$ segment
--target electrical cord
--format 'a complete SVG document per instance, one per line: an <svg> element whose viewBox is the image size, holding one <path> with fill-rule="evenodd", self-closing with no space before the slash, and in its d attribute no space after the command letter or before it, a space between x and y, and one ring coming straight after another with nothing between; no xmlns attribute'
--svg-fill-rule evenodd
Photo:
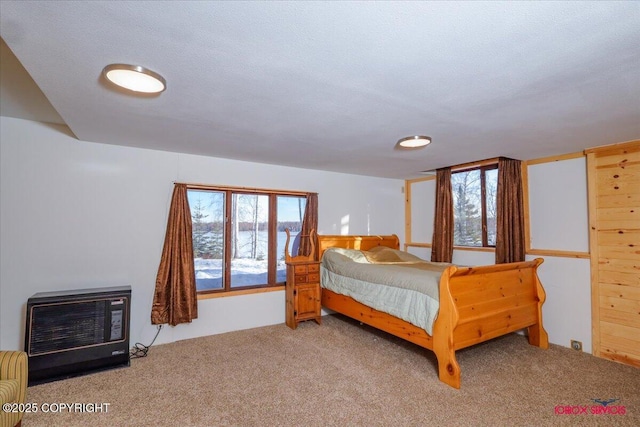
<svg viewBox="0 0 640 427"><path fill-rule="evenodd" d="M140 343L136 343L132 348L130 352L130 359L137 358L146 357L149 350L155 341L159 334L161 329L162 329L163 325L158 325L157 332L155 336L151 342L148 346Z"/></svg>

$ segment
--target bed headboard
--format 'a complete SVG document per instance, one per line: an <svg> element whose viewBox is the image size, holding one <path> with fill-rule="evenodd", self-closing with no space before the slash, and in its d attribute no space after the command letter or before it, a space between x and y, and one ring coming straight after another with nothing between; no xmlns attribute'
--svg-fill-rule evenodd
<svg viewBox="0 0 640 427"><path fill-rule="evenodd" d="M397 235L391 235L362 236L350 235L317 235L318 241L318 259L321 260L323 253L327 248L334 247L362 250L368 250L377 246L384 246L399 250L399 239Z"/></svg>

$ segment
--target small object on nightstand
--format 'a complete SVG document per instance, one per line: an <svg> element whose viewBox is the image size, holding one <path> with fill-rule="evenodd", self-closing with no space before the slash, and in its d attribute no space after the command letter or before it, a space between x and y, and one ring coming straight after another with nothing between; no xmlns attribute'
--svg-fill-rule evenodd
<svg viewBox="0 0 640 427"><path fill-rule="evenodd" d="M287 236L287 240L285 248L286 276L286 284L285 288L286 300L285 313L286 325L295 330L299 322L310 320L314 320L321 325L320 280L320 263L314 260L315 254L315 245L312 237L315 230L311 230L310 234L312 245L311 255L307 256L299 256L291 257L288 252L289 234L289 230L285 229Z"/></svg>

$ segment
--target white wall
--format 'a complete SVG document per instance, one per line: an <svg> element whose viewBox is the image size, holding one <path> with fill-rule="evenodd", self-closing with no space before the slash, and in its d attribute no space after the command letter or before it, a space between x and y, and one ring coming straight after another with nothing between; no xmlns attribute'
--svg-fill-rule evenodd
<svg viewBox="0 0 640 427"><path fill-rule="evenodd" d="M588 252L587 178L584 158L573 159L532 165L528 170L529 179L530 229L532 248L538 249ZM543 307L543 322L551 343L569 347L572 339L582 341L584 352L592 352L590 266L590 259L550 256L541 256L545 261L537 270L547 296ZM435 198L431 196L435 189L435 179L419 183L419 194L428 195L430 202L420 201L420 206L427 210L418 219L423 225L416 225L420 234L412 236L414 242L431 243L431 235L423 241L424 230L432 231L432 227L424 224L432 224ZM454 250L453 263L465 265L495 264L495 252ZM412 248L410 252L430 260L430 249ZM412 224L416 222L416 214L412 213ZM526 256L527 261L538 256ZM412 189L412 197L417 194Z"/></svg>
<svg viewBox="0 0 640 427"><path fill-rule="evenodd" d="M528 166L529 190L531 249L589 252L588 205L586 158L581 157L572 159L536 164ZM578 258L543 256L545 262L539 269L539 276L547 294L547 299L543 307L544 322L551 342L568 347L571 340L581 341L585 352L592 353L590 260L586 258ZM535 258L529 255L527 259Z"/></svg>
<svg viewBox="0 0 640 427"><path fill-rule="evenodd" d="M536 164L528 166L531 240L530 244L532 249L549 249L588 252L589 248L586 157L581 157L572 159Z"/></svg>
<svg viewBox="0 0 640 427"><path fill-rule="evenodd" d="M404 208L403 181L326 172L84 142L71 137L66 127L0 117L0 349L19 349L23 348L26 301L35 292L126 285L132 285L131 340L149 344L156 331L149 320L157 270L163 243L169 205L174 181L319 192L319 234L398 234L403 241ZM264 293L199 301L199 318L190 324L164 328L155 343L164 342L284 322L284 291Z"/></svg>

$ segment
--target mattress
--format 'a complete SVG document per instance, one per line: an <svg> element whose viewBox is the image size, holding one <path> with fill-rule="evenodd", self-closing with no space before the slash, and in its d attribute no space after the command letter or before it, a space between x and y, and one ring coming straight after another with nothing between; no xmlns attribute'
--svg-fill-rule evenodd
<svg viewBox="0 0 640 427"><path fill-rule="evenodd" d="M375 309L397 317L423 329L431 336L433 331L433 324L437 316L439 305L439 283L442 272L452 264L444 263L431 263L406 252L384 247L378 247L368 251L363 251L339 248L330 248L325 251L321 263L321 286L336 293L348 296L359 302Z"/></svg>

